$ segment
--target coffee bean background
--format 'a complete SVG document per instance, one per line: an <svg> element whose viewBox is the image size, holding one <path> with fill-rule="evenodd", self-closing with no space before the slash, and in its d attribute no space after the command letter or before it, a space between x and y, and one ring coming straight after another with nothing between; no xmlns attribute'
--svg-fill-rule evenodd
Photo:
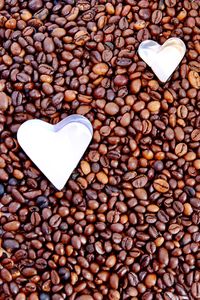
<svg viewBox="0 0 200 300"><path fill-rule="evenodd" d="M31 300L104 300L159 300L200 299L200 235L199 231L200 217L200 23L198 0L161 0L155 1L139 0L62 0L47 1L37 0L0 0L0 215L0 299ZM74 113L82 114L91 121L94 129L93 140L81 161L63 190L58 192L32 163L19 146L16 139L17 129L25 121L35 117L53 124ZM149 68L139 57L137 51L139 45L143 40L152 39L162 44L170 37L180 37L187 46L186 55L168 82L162 85Z"/></svg>

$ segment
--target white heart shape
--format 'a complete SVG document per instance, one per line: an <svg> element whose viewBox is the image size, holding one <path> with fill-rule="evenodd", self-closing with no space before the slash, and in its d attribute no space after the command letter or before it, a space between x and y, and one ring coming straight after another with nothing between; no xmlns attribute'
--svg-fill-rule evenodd
<svg viewBox="0 0 200 300"><path fill-rule="evenodd" d="M138 52L140 56L151 68L160 81L166 82L177 67L181 61L186 51L186 47L184 43L181 39L177 38L170 38L162 45L160 45L156 42L152 40L147 40L142 42L138 48Z"/></svg>
<svg viewBox="0 0 200 300"><path fill-rule="evenodd" d="M92 126L88 119L79 115L71 115L55 125L53 125L37 119L25 121L19 128L17 135L18 142L25 152L35 164L59 191L62 189L74 169L77 165L89 144L92 138L93 132Z"/></svg>

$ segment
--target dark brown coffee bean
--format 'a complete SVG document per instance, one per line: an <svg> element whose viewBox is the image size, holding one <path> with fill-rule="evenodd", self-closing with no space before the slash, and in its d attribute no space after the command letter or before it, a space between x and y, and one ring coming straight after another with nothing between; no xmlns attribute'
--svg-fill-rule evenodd
<svg viewBox="0 0 200 300"><path fill-rule="evenodd" d="M165 4L169 7L174 7L176 5L177 1L175 0L165 0Z"/></svg>
<svg viewBox="0 0 200 300"><path fill-rule="evenodd" d="M200 297L200 286L199 282L196 282L192 284L191 292L194 298L197 299Z"/></svg>
<svg viewBox="0 0 200 300"><path fill-rule="evenodd" d="M34 226L38 226L40 224L41 218L38 212L33 212L31 215L31 224Z"/></svg>
<svg viewBox="0 0 200 300"><path fill-rule="evenodd" d="M73 236L71 239L71 243L74 248L76 249L80 249L81 247L81 241L79 237L77 236Z"/></svg>
<svg viewBox="0 0 200 300"><path fill-rule="evenodd" d="M43 42L44 50L46 53L51 53L55 50L55 46L52 38L46 37Z"/></svg>
<svg viewBox="0 0 200 300"><path fill-rule="evenodd" d="M32 0L30 0L28 5L31 10L35 11L41 8L43 4L41 0L34 0L36 1Z"/></svg>
<svg viewBox="0 0 200 300"><path fill-rule="evenodd" d="M26 267L22 270L22 274L26 277L31 277L37 274L37 271L33 268L29 267Z"/></svg>
<svg viewBox="0 0 200 300"><path fill-rule="evenodd" d="M158 259L160 263L165 265L166 266L168 265L169 261L169 255L167 250L163 247L162 246L159 250L158 255Z"/></svg>
<svg viewBox="0 0 200 300"><path fill-rule="evenodd" d="M18 73L17 76L17 80L23 83L26 83L31 81L31 77L25 73L21 72L22 73Z"/></svg>
<svg viewBox="0 0 200 300"><path fill-rule="evenodd" d="M62 221L60 216L57 214L54 215L50 218L49 223L51 227L58 227L60 225L61 221Z"/></svg>
<svg viewBox="0 0 200 300"><path fill-rule="evenodd" d="M147 184L148 180L147 176L143 175L139 175L137 176L136 176L132 182L133 187L137 188L141 188L145 186Z"/></svg>
<svg viewBox="0 0 200 300"><path fill-rule="evenodd" d="M137 286L139 282L137 275L132 272L128 274L128 279L132 287L133 286Z"/></svg>
<svg viewBox="0 0 200 300"><path fill-rule="evenodd" d="M54 72L53 68L51 66L44 64L42 64L40 65L38 71L39 69L39 73L47 75L52 75Z"/></svg>
<svg viewBox="0 0 200 300"><path fill-rule="evenodd" d="M174 282L174 276L170 273L165 273L163 276L163 280L166 286L170 287L173 286Z"/></svg>

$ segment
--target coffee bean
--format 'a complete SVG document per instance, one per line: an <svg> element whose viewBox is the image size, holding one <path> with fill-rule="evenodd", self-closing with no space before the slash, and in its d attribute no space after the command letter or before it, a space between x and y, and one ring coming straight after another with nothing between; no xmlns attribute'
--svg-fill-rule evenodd
<svg viewBox="0 0 200 300"><path fill-rule="evenodd" d="M31 214L31 218L30 221L31 219L31 224L34 226L38 226L41 220L41 218L38 212L34 212Z"/></svg>
<svg viewBox="0 0 200 300"><path fill-rule="evenodd" d="M50 296L46 293L40 293L39 298L41 300L50 300Z"/></svg>
<svg viewBox="0 0 200 300"><path fill-rule="evenodd" d="M180 105L177 110L177 114L179 118L185 119L186 118L188 114L188 110L186 106L184 105Z"/></svg>
<svg viewBox="0 0 200 300"><path fill-rule="evenodd" d="M5 189L3 184L0 184L0 196L4 195Z"/></svg>
<svg viewBox="0 0 200 300"><path fill-rule="evenodd" d="M60 216L57 214L56 214L52 216L49 221L50 226L54 227L58 227L60 225L61 221L62 221Z"/></svg>
<svg viewBox="0 0 200 300"><path fill-rule="evenodd" d="M152 14L151 19L152 17L152 22L155 24L159 24L161 22L162 18L162 11L158 10L155 10Z"/></svg>
<svg viewBox="0 0 200 300"><path fill-rule="evenodd" d="M70 102L76 99L77 92L72 90L68 90L66 91L65 91L64 95L64 99L65 101Z"/></svg>
<svg viewBox="0 0 200 300"><path fill-rule="evenodd" d="M81 247L81 241L79 237L77 236L73 236L71 239L71 243L74 248L76 249L80 249Z"/></svg>
<svg viewBox="0 0 200 300"><path fill-rule="evenodd" d="M133 187L137 188L141 188L145 186L147 184L148 180L147 176L143 175L139 175L137 176L136 176L132 182Z"/></svg>
<svg viewBox="0 0 200 300"><path fill-rule="evenodd" d="M7 95L3 92L0 92L0 110L5 111L7 110L9 103L9 99Z"/></svg>
<svg viewBox="0 0 200 300"><path fill-rule="evenodd" d="M19 73L17 75L17 80L23 83L26 83L31 81L31 77L27 74L23 72Z"/></svg>
<svg viewBox="0 0 200 300"><path fill-rule="evenodd" d="M194 298L197 299L200 297L200 286L199 282L196 282L192 284L191 292Z"/></svg>
<svg viewBox="0 0 200 300"><path fill-rule="evenodd" d="M176 5L177 1L175 0L165 0L165 4L169 7L174 7Z"/></svg>
<svg viewBox="0 0 200 300"><path fill-rule="evenodd" d="M149 110L149 111L154 113L159 111L160 109L160 102L158 101L152 101L148 103L147 107Z"/></svg>
<svg viewBox="0 0 200 300"><path fill-rule="evenodd" d="M7 269L3 268L4 269L1 269L0 273L1 277L5 282L9 282L12 281L12 275L11 274Z"/></svg>
<svg viewBox="0 0 200 300"><path fill-rule="evenodd" d="M163 276L163 280L166 286L169 287L173 286L174 282L174 276L170 273L165 273Z"/></svg>
<svg viewBox="0 0 200 300"><path fill-rule="evenodd" d="M83 295L85 294L82 295L78 297L77 296L77 300L93 300L93 297L87 294Z"/></svg>
<svg viewBox="0 0 200 300"><path fill-rule="evenodd" d="M175 150L175 154L180 157L186 154L188 149L187 144L183 143L180 143L176 145Z"/></svg>
<svg viewBox="0 0 200 300"><path fill-rule="evenodd" d="M137 275L132 272L128 274L128 279L132 287L133 286L137 286L139 282L138 277Z"/></svg>
<svg viewBox="0 0 200 300"><path fill-rule="evenodd" d="M105 75L107 73L108 69L108 67L106 63L98 63L100 64L96 64L93 68L93 72L98 75Z"/></svg>
<svg viewBox="0 0 200 300"><path fill-rule="evenodd" d="M30 0L28 5L31 10L35 11L41 8L43 4L41 0Z"/></svg>
<svg viewBox="0 0 200 300"><path fill-rule="evenodd" d="M46 64L42 64L40 65L38 70L40 74L51 75L55 72L54 71L52 67Z"/></svg>
<svg viewBox="0 0 200 300"><path fill-rule="evenodd" d="M31 277L37 274L37 271L33 268L29 267L26 267L22 270L22 274L26 277Z"/></svg>
<svg viewBox="0 0 200 300"><path fill-rule="evenodd" d="M195 71L190 71L188 75L188 79L192 87L197 88L195 89L200 89L200 78L199 74Z"/></svg>
<svg viewBox="0 0 200 300"><path fill-rule="evenodd" d="M148 287L146 288L150 288L153 287L156 283L157 278L156 274L148 274L145 279L145 285Z"/></svg>
<svg viewBox="0 0 200 300"><path fill-rule="evenodd" d="M111 288L116 289L114 290L118 289L119 283L119 277L116 273L112 273L114 274L111 274L109 281Z"/></svg>
<svg viewBox="0 0 200 300"><path fill-rule="evenodd" d="M157 191L161 193L165 193L169 190L169 186L168 182L162 179L157 179L155 180L154 181L153 186L155 189Z"/></svg>
<svg viewBox="0 0 200 300"><path fill-rule="evenodd" d="M56 28L52 31L51 35L54 37L56 37L60 38L66 35L66 30L63 28Z"/></svg>
<svg viewBox="0 0 200 300"><path fill-rule="evenodd" d="M6 231L17 231L18 230L20 226L20 222L16 221L12 221L10 222L9 222L5 224L4 223L3 229Z"/></svg>
<svg viewBox="0 0 200 300"><path fill-rule="evenodd" d="M55 46L53 42L52 38L46 37L44 41L43 40L44 51L47 53L51 53L55 50Z"/></svg>
<svg viewBox="0 0 200 300"><path fill-rule="evenodd" d="M2 0L0 2L0 10L2 10L5 4L5 2L6 1Z"/></svg>
<svg viewBox="0 0 200 300"><path fill-rule="evenodd" d="M199 141L200 141L200 130L198 129L196 129L192 131L191 136L192 140L196 142Z"/></svg>
<svg viewBox="0 0 200 300"><path fill-rule="evenodd" d="M41 208L43 208L48 207L49 203L48 204L48 199L47 198L43 196L39 196L36 201L37 205Z"/></svg>
<svg viewBox="0 0 200 300"><path fill-rule="evenodd" d="M162 246L159 250L158 255L158 259L160 263L165 265L166 267L169 263L169 255L167 249L166 249L163 247Z"/></svg>
<svg viewBox="0 0 200 300"><path fill-rule="evenodd" d="M140 79L136 79L132 81L130 87L131 92L134 94L138 93L140 91L141 87L141 80Z"/></svg>
<svg viewBox="0 0 200 300"><path fill-rule="evenodd" d="M172 234L176 234L181 230L181 226L177 224L171 224L169 227L169 232Z"/></svg>

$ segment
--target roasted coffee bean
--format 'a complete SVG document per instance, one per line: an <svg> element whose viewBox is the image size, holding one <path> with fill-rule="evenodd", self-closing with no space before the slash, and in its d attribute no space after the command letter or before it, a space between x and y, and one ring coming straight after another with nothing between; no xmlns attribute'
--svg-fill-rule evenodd
<svg viewBox="0 0 200 300"><path fill-rule="evenodd" d="M49 203L47 198L43 196L39 196L36 201L37 205L41 208L43 208L48 207Z"/></svg>
<svg viewBox="0 0 200 300"><path fill-rule="evenodd" d="M0 184L0 195L1 197L4 193L5 191L5 189L3 184Z"/></svg>
<svg viewBox="0 0 200 300"><path fill-rule="evenodd" d="M147 184L148 180L147 176L143 175L138 175L140 176L136 176L132 182L133 187L137 188L141 188L145 186Z"/></svg>
<svg viewBox="0 0 200 300"><path fill-rule="evenodd" d="M196 142L199 141L200 141L200 129L194 129L196 130L192 131L191 136L192 140Z"/></svg>
<svg viewBox="0 0 200 300"><path fill-rule="evenodd" d="M38 212L33 212L31 215L31 224L34 226L38 226L41 220L41 218Z"/></svg>
<svg viewBox="0 0 200 300"><path fill-rule="evenodd" d="M152 17L152 22L155 24L159 24L161 22L162 18L162 11L158 10L155 10L152 14L151 19Z"/></svg>
<svg viewBox="0 0 200 300"><path fill-rule="evenodd" d="M8 107L9 103L9 98L4 92L0 91L0 110L2 111L6 111Z"/></svg>
<svg viewBox="0 0 200 300"><path fill-rule="evenodd" d="M196 299L198 299L200 296L200 283L198 282L196 282L192 284L191 292L193 297Z"/></svg>
<svg viewBox="0 0 200 300"><path fill-rule="evenodd" d="M194 87L196 89L200 89L200 77L198 73L199 72L194 71L190 71L188 75L188 79L192 87Z"/></svg>
<svg viewBox="0 0 200 300"><path fill-rule="evenodd" d="M157 280L156 274L148 274L146 278L145 279L145 286L146 284L147 288L151 288L152 287L156 284L156 280Z"/></svg>
<svg viewBox="0 0 200 300"><path fill-rule="evenodd" d="M58 227L60 225L61 221L62 221L60 216L57 214L56 214L52 216L49 221L49 225L53 227Z"/></svg>
<svg viewBox="0 0 200 300"><path fill-rule="evenodd" d="M155 189L156 190L161 193L165 193L169 190L169 186L168 182L162 179L157 179L155 180L154 181L153 186Z"/></svg>
<svg viewBox="0 0 200 300"><path fill-rule="evenodd" d="M177 144L177 145L175 149L175 154L180 157L186 154L188 149L187 150L187 145L184 143L181 143Z"/></svg>
<svg viewBox="0 0 200 300"><path fill-rule="evenodd" d="M166 249L163 247L162 246L159 250L158 255L158 259L161 264L168 265L169 261L169 255L167 249Z"/></svg>
<svg viewBox="0 0 200 300"><path fill-rule="evenodd" d="M41 300L50 300L50 295L47 293L40 293L39 298Z"/></svg>
<svg viewBox="0 0 200 300"><path fill-rule="evenodd" d="M165 273L163 276L163 280L166 286L169 287L173 286L174 282L174 276L170 273Z"/></svg>

